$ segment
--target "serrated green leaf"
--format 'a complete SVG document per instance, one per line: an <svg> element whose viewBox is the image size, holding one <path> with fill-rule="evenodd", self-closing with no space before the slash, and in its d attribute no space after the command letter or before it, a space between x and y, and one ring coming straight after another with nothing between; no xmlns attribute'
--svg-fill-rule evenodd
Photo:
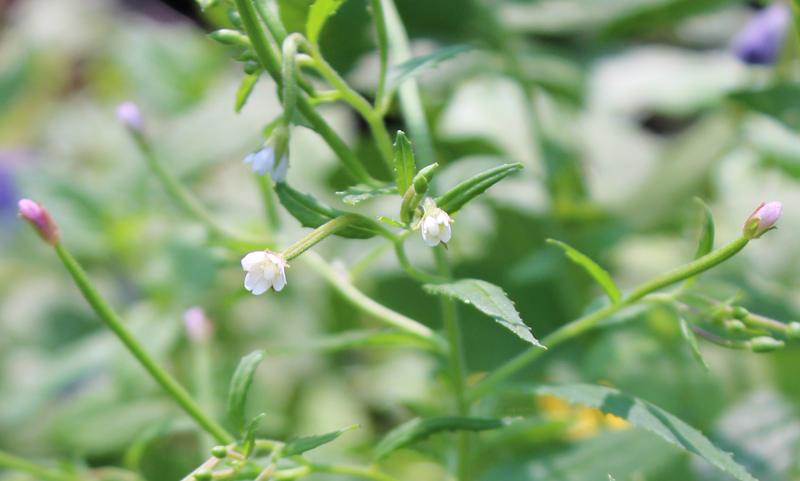
<svg viewBox="0 0 800 481"><path fill-rule="evenodd" d="M235 112L239 113L242 107L243 107L257 82L262 71L259 71L244 77L236 94L235 108Z"/></svg>
<svg viewBox="0 0 800 481"><path fill-rule="evenodd" d="M306 36L313 45L318 45L319 36L326 21L343 4L345 0L316 0L309 10L306 28Z"/></svg>
<svg viewBox="0 0 800 481"><path fill-rule="evenodd" d="M691 327L685 319L679 316L679 321L682 334L695 358L707 372L710 369L704 360L699 350L698 342L695 334Z"/></svg>
<svg viewBox="0 0 800 481"><path fill-rule="evenodd" d="M552 245L555 245L563 249L568 258L585 269L600 285L609 297L612 303L618 302L622 296L620 291L617 287L608 273L591 259L572 247L565 243L554 239L547 239L546 242Z"/></svg>
<svg viewBox="0 0 800 481"><path fill-rule="evenodd" d="M384 436L375 449L375 458L379 460L384 458L396 450L428 437L438 432L463 430L472 431L480 431L498 429L510 423L510 421L503 420L453 416L451 417L423 418L415 418L395 428Z"/></svg>
<svg viewBox="0 0 800 481"><path fill-rule="evenodd" d="M311 196L294 190L285 183L279 183L274 187L282 205L305 227L316 228L335 218L348 213L328 206L321 203ZM340 230L333 234L341 237L366 239L374 236L377 232L370 219L364 217L364 224L351 225Z"/></svg>
<svg viewBox="0 0 800 481"><path fill-rule="evenodd" d="M242 448L244 457L247 458L251 455L255 447L255 438L256 430L260 421L266 414L262 412L261 414L252 419L248 425L242 444Z"/></svg>
<svg viewBox="0 0 800 481"><path fill-rule="evenodd" d="M404 195L412 183L416 172L414 156L411 144L403 131L398 131L396 141L394 145L395 149L395 157L394 159L397 189L400 194Z"/></svg>
<svg viewBox="0 0 800 481"><path fill-rule="evenodd" d="M465 279L449 284L427 284L422 287L430 293L450 296L472 305L489 316L524 340L529 342L536 346L543 347L530 331L530 327L524 324L513 304L508 298L501 288L485 281L474 279Z"/></svg>
<svg viewBox="0 0 800 481"><path fill-rule="evenodd" d="M451 189L443 195L436 199L437 205L449 214L453 215L465 205L477 196L484 192L490 187L501 180L505 177L519 170L524 166L520 163L505 164L477 175L459 184Z"/></svg>
<svg viewBox="0 0 800 481"><path fill-rule="evenodd" d="M610 387L584 384L519 386L509 389L509 392L526 393L537 395L550 395L598 409L626 420L634 426L653 432L670 443L699 456L742 481L757 481L740 465L733 460L730 454L719 449L700 432L659 407Z"/></svg>
<svg viewBox="0 0 800 481"><path fill-rule="evenodd" d="M712 214L709 207L699 198L695 198L695 202L702 208L704 215L703 232L702 232L698 247L694 258L697 259L711 252L713 248L715 233L715 226ZM699 276L694 276L687 279L684 283L684 288L688 288L695 283Z"/></svg>
<svg viewBox="0 0 800 481"><path fill-rule="evenodd" d="M375 188L363 185L359 185L355 186L351 186L344 191L336 192L336 195L342 196L342 201L350 205L354 205L360 202L374 197L378 195L394 194L398 192L396 186L391 185Z"/></svg>
<svg viewBox="0 0 800 481"><path fill-rule="evenodd" d="M251 353L243 358L235 371L231 381L228 398L228 418L234 428L243 433L246 427L245 406L248 391L253 379L253 376L259 364L264 359L264 352L259 350Z"/></svg>
<svg viewBox="0 0 800 481"><path fill-rule="evenodd" d="M444 61L451 59L458 55L475 49L475 47L467 45L454 45L439 49L429 54L412 58L392 68L387 75L387 82L386 87L387 91L392 91L396 89L405 81L418 75L426 70L437 66Z"/></svg>
<svg viewBox="0 0 800 481"><path fill-rule="evenodd" d="M298 438L286 444L281 452L281 457L288 457L301 454L305 452L316 448L324 444L330 443L344 433L353 429L360 427L359 425L352 425L352 426L328 433L322 435L318 435Z"/></svg>

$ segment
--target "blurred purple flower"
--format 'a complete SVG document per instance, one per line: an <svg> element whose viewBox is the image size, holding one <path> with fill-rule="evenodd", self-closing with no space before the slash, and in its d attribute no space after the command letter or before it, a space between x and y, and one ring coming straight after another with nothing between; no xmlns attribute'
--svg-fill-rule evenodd
<svg viewBox="0 0 800 481"><path fill-rule="evenodd" d="M12 174L11 169L7 166L0 163L0 215L16 212L16 200L18 196L17 191Z"/></svg>
<svg viewBox="0 0 800 481"><path fill-rule="evenodd" d="M144 120L137 106L132 102L126 102L117 106L115 112L117 119L126 127L133 131L141 133L144 129Z"/></svg>
<svg viewBox="0 0 800 481"><path fill-rule="evenodd" d="M764 65L772 64L779 57L792 16L789 6L782 1L778 1L758 12L739 33L734 40L732 46L733 54L742 61L749 64Z"/></svg>

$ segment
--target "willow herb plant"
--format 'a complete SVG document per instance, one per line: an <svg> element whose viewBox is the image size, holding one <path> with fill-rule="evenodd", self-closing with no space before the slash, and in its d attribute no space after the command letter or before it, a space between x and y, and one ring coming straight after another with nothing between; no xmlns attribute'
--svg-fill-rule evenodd
<svg viewBox="0 0 800 481"><path fill-rule="evenodd" d="M623 293L608 273L588 257L558 239L549 241L596 280L609 298L604 306L576 319L538 341L501 288L480 279L454 279L447 255L447 242L458 241L461 209L495 184L523 168L518 162L502 165L479 174L440 194L432 191L438 165L433 162L430 138L413 75L421 62L409 58L407 37L392 0L370 0L379 47L380 75L374 103L361 96L322 57L319 42L321 29L344 0L317 0L310 8L305 33L288 33L267 0L234 0L229 13L238 29L216 31L210 38L238 48L237 55L247 74L235 99L239 110L262 74L275 81L284 112L266 126L266 141L245 159L256 176L269 210L270 238L260 238L233 230L210 214L162 163L149 144L145 121L134 104L121 104L116 114L136 141L153 174L187 215L206 226L210 240L241 257L245 289L256 295L280 296L283 289L292 289L291 262L306 262L352 305L387 325L389 330L364 336L356 346L381 345L384 339L428 352L448 368L449 408L439 414L418 417L394 428L372 449L373 462L368 465L319 464L303 455L358 426L292 440L257 439L256 430L263 415L250 419L245 416L247 394L264 351L255 351L242 359L230 383L227 422L215 419L153 358L101 295L62 241L62 234L45 207L26 199L19 201L19 213L56 253L95 312L158 383L218 444L210 449L208 460L186 475L186 480L253 479L257 481L297 479L317 472L383 481L397 481L383 472L380 461L401 449L442 431L453 431L452 445L442 458L455 479L467 481L476 477L470 462L480 447L476 432L503 429L520 419L489 416L486 399L547 394L601 409L699 456L743 481L753 480L746 470L692 427L654 405L609 387L583 384L561 385L511 383L514 375L561 344L579 336L634 305L662 305L675 312L688 348L704 366L698 339L729 348L768 352L800 339L800 323L785 323L748 312L733 299L721 301L694 293L691 288L699 275L727 260L773 228L781 213L781 202L763 203L744 223L741 236L714 250L714 225L709 209L700 201L706 223L695 259ZM310 248L332 235L357 241L377 236L384 238L405 272L429 293L440 297L444 331L437 332L372 300ZM291 187L289 137L297 125L312 129L330 146L356 184L340 195L350 206L374 196L394 196L398 210L377 218L331 207ZM472 305L531 345L528 349L475 382L467 376L456 302ZM374 178L350 148L314 108L316 104L335 101L349 104L368 124L387 171L395 173L393 183ZM86 475L42 467L0 452L0 465L24 471L49 481L78 481L88 479ZM276 196L281 206L311 232L291 245L280 246ZM435 270L411 265L403 245L411 235L420 235L433 252ZM189 339L200 347L209 341L211 329L201 310L191 309L184 315ZM389 133L383 119L397 94L410 133ZM208 363L208 351L199 351L198 364ZM389 68L389 51L398 64ZM62 233L69 244L69 232Z"/></svg>

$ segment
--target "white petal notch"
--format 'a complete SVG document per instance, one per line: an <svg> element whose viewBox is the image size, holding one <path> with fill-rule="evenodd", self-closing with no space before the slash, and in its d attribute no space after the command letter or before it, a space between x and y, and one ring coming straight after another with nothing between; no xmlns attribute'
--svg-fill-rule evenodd
<svg viewBox="0 0 800 481"><path fill-rule="evenodd" d="M271 288L276 291L282 290L287 283L285 271L288 266L281 254L266 250L260 251L250 252L242 258L241 263L243 270L247 271L244 282L244 287L255 295L259 295L265 292Z"/></svg>

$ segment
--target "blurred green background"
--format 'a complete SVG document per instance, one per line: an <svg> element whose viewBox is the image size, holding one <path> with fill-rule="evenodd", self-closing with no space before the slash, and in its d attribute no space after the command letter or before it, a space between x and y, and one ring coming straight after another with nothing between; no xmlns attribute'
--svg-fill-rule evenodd
<svg viewBox="0 0 800 481"><path fill-rule="evenodd" d="M210 406L222 421L228 382L240 357L257 348L271 353L257 373L248 410L267 413L259 435L283 440L360 423L361 427L309 455L318 460L367 460L374 440L399 423L442 406L442 368L433 357L411 348L361 349L330 354L310 348L310 339L378 323L351 307L302 262L292 265L286 290L255 297L244 291L238 258L205 242L205 231L173 205L114 116L115 105L131 99L143 109L150 138L169 168L226 223L254 233L265 232L265 218L256 183L242 159L263 141L262 129L281 112L273 84L263 76L241 114L234 114L234 95L243 74L230 52L204 35L229 24L223 7L202 14L192 5L177 5L184 13L158 1L20 0L0 4L0 448L30 459L69 466L121 467L149 481L178 480L206 458L208 442L95 317L52 252L16 216L16 200L24 196L43 202L61 226L63 240L144 344L192 391L202 390L194 346L186 339L181 315L192 306L201 306L214 324ZM450 251L457 276L484 279L503 287L538 339L595 305L601 292L585 273L543 242L549 236L569 243L606 267L624 290L693 258L701 217L691 197L704 198L715 214L718 246L738 236L743 221L762 201L781 200L785 207L779 228L701 278L696 289L724 300L741 291L742 306L788 322L800 312L797 238L800 233L800 94L794 33L776 67L749 67L732 56L727 46L761 4L730 0L544 0L538 1L396 0L417 56L454 43L479 47L420 75L420 87L442 172L436 180L440 190L501 161L523 161L525 170L495 187L457 216ZM790 349L764 355L701 344L710 374L695 362L669 312L654 308L548 353L523 373L528 380L606 383L656 404L702 431L763 481L800 479L800 352ZM726 475L647 432L625 428L593 412L545 401L507 407L504 415L532 414L522 427L481 435L475 470L483 480L606 480L724 480ZM366 0L348 0L322 31L323 54L349 82L371 99L378 81L374 29ZM353 281L372 298L431 327L440 328L439 302L403 273L389 252ZM347 177L324 142L310 130L293 128L289 179L295 188L344 209L334 192L347 186ZM474 379L526 348L523 342L469 306L460 308L468 365ZM408 481L447 479L436 448L449 439L443 434L384 461L385 469ZM365 123L343 104L320 108L333 127L369 163L379 155ZM314 249L336 265L351 266L382 241L330 238ZM279 0L281 16L290 29L300 29L311 0ZM414 265L433 267L431 252L416 235L406 248ZM282 212L286 244L307 231ZM365 206L369 213L394 212L396 200L375 199ZM396 104L387 119L391 131L405 127ZM3 471L4 480L25 480L27 475ZM136 475L114 471L121 480Z"/></svg>

